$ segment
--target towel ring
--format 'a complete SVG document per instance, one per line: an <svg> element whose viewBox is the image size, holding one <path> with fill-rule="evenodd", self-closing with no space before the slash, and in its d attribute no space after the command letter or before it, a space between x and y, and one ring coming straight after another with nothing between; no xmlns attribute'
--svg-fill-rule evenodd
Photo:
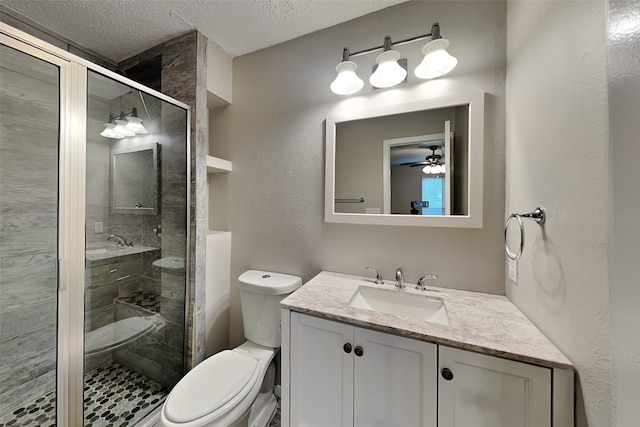
<svg viewBox="0 0 640 427"><path fill-rule="evenodd" d="M540 225L544 224L546 217L545 211L538 206L534 211L526 214L519 214L515 213L510 215L505 224L504 236L505 242L505 250L508 257L512 260L517 261L521 256L524 249L525 239L524 226L521 218L529 218L534 220ZM507 239L507 233L510 222L514 218L517 220L520 231L520 244L518 249L515 253L510 250Z"/></svg>

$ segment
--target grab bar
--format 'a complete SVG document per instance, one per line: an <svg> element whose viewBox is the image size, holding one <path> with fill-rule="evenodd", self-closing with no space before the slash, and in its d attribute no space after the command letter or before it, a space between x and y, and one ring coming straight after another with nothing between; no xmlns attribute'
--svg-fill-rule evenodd
<svg viewBox="0 0 640 427"><path fill-rule="evenodd" d="M505 224L504 236L505 242L505 250L508 257L512 260L517 261L521 256L524 249L525 240L524 227L522 220L522 218L527 218L532 219L540 225L543 225L546 219L546 214L543 208L537 207L533 212L522 214L513 213L508 218ZM514 253L509 249L507 238L507 233L510 221L515 218L517 220L520 231L520 243L518 251Z"/></svg>
<svg viewBox="0 0 640 427"><path fill-rule="evenodd" d="M356 198L350 199L344 198L346 199L334 199L335 203L363 203L365 202L365 198L361 197L362 198Z"/></svg>

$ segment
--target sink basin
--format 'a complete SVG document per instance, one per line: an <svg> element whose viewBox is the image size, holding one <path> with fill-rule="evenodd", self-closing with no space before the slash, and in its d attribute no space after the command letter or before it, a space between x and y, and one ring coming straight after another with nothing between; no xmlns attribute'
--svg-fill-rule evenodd
<svg viewBox="0 0 640 427"><path fill-rule="evenodd" d="M110 245L110 246L103 247L94 249L90 249L86 250L86 254L89 255L95 255L102 254L110 252L117 252L126 249L126 247Z"/></svg>
<svg viewBox="0 0 640 427"><path fill-rule="evenodd" d="M449 325L449 319L447 315L444 303L441 299L434 298L429 296L400 291L364 286L359 286L349 301L351 307L381 312L407 318L426 321L440 324Z"/></svg>

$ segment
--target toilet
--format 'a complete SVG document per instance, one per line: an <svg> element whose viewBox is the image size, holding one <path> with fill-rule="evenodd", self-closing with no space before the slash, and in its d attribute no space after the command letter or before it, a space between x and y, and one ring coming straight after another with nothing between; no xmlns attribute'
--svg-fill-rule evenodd
<svg viewBox="0 0 640 427"><path fill-rule="evenodd" d="M204 426L227 427L233 426L266 427L277 410L277 402L273 391L276 371L274 357L281 344L280 325L280 301L302 285L301 277L278 273L254 270L248 270L238 277L246 342L231 350L226 350L209 357L186 374L175 386L163 404L158 425L165 427L199 427Z"/></svg>

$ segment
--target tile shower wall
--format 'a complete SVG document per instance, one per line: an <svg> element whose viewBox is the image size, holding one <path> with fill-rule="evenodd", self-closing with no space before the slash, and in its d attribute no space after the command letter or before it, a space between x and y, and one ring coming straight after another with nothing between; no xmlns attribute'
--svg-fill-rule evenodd
<svg viewBox="0 0 640 427"><path fill-rule="evenodd" d="M207 217L207 186L206 157L208 153L208 140L206 72L206 38L196 30L161 44L118 64L119 68L125 70L147 60L161 56L161 91L191 107L190 137L191 177L189 214L191 219L190 228L190 264L189 290L191 297L189 301L188 365L189 369L204 360L205 352L204 346L206 329L205 308L205 295L206 285L205 276ZM163 298L170 298L173 286L169 285L163 292ZM174 191L163 181L163 199L166 193ZM165 249L163 244L163 257Z"/></svg>
<svg viewBox="0 0 640 427"><path fill-rule="evenodd" d="M57 256L57 234L58 118L58 74L55 66L43 67L42 61L1 46L0 78L2 85L0 108L0 205L1 209L0 248L0 417L8 412L21 401L28 400L54 389L56 372Z"/></svg>

